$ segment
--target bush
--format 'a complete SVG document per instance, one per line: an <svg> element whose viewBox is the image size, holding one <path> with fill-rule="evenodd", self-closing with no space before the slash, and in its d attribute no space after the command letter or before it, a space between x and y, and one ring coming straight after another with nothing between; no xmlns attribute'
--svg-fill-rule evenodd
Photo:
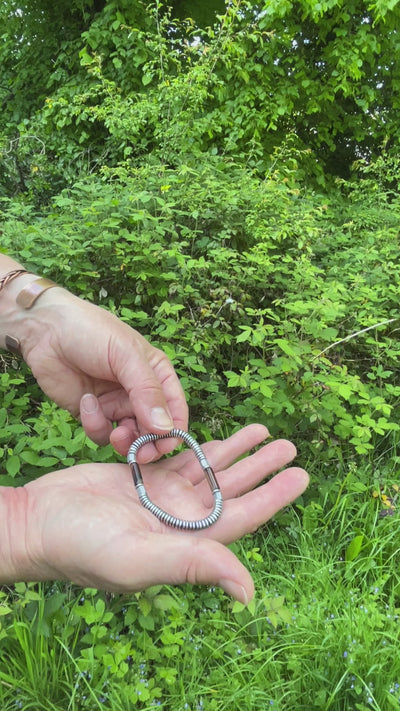
<svg viewBox="0 0 400 711"><path fill-rule="evenodd" d="M79 183L57 196L50 211L35 215L5 215L3 243L33 269L39 270L82 295L112 310L168 352L181 378L191 406L191 427L206 437L227 432L249 422L260 421L268 425L273 435L294 438L306 460L318 453L326 460L369 454L379 442L386 448L395 442L399 425L395 407L399 393L397 321L398 286L396 282L399 202L379 185L368 168L368 203L364 200L366 184L347 187L327 197L308 193L278 175L263 180L234 164L215 158L194 168L183 165L176 171L161 164L132 171L126 167Z"/></svg>

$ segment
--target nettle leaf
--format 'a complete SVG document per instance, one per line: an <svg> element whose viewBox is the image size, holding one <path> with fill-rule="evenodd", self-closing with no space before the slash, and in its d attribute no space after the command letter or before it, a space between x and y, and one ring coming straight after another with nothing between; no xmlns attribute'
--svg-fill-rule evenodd
<svg viewBox="0 0 400 711"><path fill-rule="evenodd" d="M279 624L290 624L292 620L292 614L290 609L285 606L285 596L277 596L275 597L267 597L262 600L265 610L266 616L273 628L277 628Z"/></svg>
<svg viewBox="0 0 400 711"><path fill-rule="evenodd" d="M155 622L154 618L150 615L144 616L146 615L140 614L139 613L138 619L140 626L144 629L149 631L153 631L155 628Z"/></svg>
<svg viewBox="0 0 400 711"><path fill-rule="evenodd" d="M150 614L152 607L152 603L147 597L143 596L141 596L138 601L138 605L141 612L144 617L146 617Z"/></svg>
<svg viewBox="0 0 400 711"><path fill-rule="evenodd" d="M157 594L153 599L153 604L155 608L163 611L167 611L173 609L180 609L181 605L181 602L170 595L166 594Z"/></svg>

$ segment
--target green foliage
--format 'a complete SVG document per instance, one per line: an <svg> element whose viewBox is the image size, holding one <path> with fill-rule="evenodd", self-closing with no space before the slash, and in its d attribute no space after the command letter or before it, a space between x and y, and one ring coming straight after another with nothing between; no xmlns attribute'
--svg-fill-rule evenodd
<svg viewBox="0 0 400 711"><path fill-rule="evenodd" d="M396 405L399 391L398 298L398 249L399 202L392 187L398 177L398 165L391 161L390 189L381 183L382 165L368 166L360 183L337 189L329 198L295 187L292 170L285 183L279 173L262 182L245 168L214 158L195 168L182 164L178 170L153 165L133 171L126 167L104 173L104 179L89 178L57 196L47 214L18 216L17 208L4 224L3 245L16 254L33 270L42 271L84 296L106 306L162 347L173 361L188 394L193 427L205 435L259 420L267 425L274 436L287 436L300 443L306 461L318 452L325 460L368 454L397 441L399 426ZM25 451L22 437L18 451ZM67 462L74 452L66 452Z"/></svg>
<svg viewBox="0 0 400 711"><path fill-rule="evenodd" d="M17 376L11 375L7 365L7 371L0 374L0 389L2 406L0 410L1 433L0 435L1 485L21 485L47 472L87 461L114 461L116 456L111 446L99 448L90 441L76 421L66 412L61 410L53 403L44 402L39 405L32 405L32 395L36 397L36 404L42 398L37 387L32 386L27 369L22 368Z"/></svg>
<svg viewBox="0 0 400 711"><path fill-rule="evenodd" d="M172 7L172 15L174 17L196 23L198 27L202 27L213 26L217 19L217 13L221 15L225 10L225 4L223 0L176 0L168 5Z"/></svg>
<svg viewBox="0 0 400 711"><path fill-rule="evenodd" d="M288 3L284 0L269 1L241 3L239 13L234 8L229 16L233 28L215 70L221 80L218 87L218 104L210 111L209 124L228 139L229 148L255 144L268 152L293 130L303 146L313 149L318 162L323 163L327 172L347 176L352 162L358 156L371 155L388 137L395 146L399 140L392 80L397 87L398 75L396 70L398 47L397 43L398 3L367 4L362 1L316 3L310 0Z"/></svg>
<svg viewBox="0 0 400 711"><path fill-rule="evenodd" d="M26 193L38 204L46 203L63 185L72 184L77 177L127 160L134 166L149 162L150 155L168 165L193 162L205 154L229 157L262 174L275 168L278 148L284 150L289 135L301 154L301 174L322 185L331 174L348 177L354 160L378 155L384 143L395 152L398 143L397 98L399 91L397 31L400 5L392 2L366 3L362 1L316 3L311 0L230 3L214 24L212 17L218 4L204 6L197 20L211 26L200 28L193 21L174 19L186 11L178 1L170 12L161 1L153 4L127 0L68 4L61 13L45 0L39 3L6 1L1 9L5 29L0 57L3 75L0 93L4 103L0 124L0 156L3 166L0 194Z"/></svg>

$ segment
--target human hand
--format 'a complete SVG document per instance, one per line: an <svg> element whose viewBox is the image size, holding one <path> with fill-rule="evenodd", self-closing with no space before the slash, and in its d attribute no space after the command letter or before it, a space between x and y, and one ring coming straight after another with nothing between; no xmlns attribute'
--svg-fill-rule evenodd
<svg viewBox="0 0 400 711"><path fill-rule="evenodd" d="M145 432L165 433L174 427L187 429L188 410L184 394L171 362L162 351L152 346L140 334L106 310L82 300L61 288L54 288L43 294L31 313L22 340L24 357L43 391L58 404L80 418L87 435L98 444L106 444L109 440L120 454L126 455L132 441ZM176 442L167 439L144 446L138 460L148 461L174 448Z"/></svg>
<svg viewBox="0 0 400 711"><path fill-rule="evenodd" d="M218 479L224 499L223 513L215 525L202 531L186 533L166 527L139 503L129 467L123 464L86 464L46 475L19 489L7 489L7 495L15 497L8 507L13 515L7 526L14 567L3 582L18 580L68 579L80 585L121 592L138 591L154 584L168 583L217 584L234 597L244 603L250 600L254 591L251 575L225 545L255 530L302 493L308 483L308 475L300 468L290 468L280 472L266 483L253 490L263 479L290 462L296 453L293 444L284 440L273 441L244 459L236 460L263 441L269 432L262 425L249 425L226 440L206 443L203 449ZM143 478L150 497L175 515L187 518L202 518L205 508L212 506L212 496L199 464L189 449L170 458L141 466Z"/></svg>

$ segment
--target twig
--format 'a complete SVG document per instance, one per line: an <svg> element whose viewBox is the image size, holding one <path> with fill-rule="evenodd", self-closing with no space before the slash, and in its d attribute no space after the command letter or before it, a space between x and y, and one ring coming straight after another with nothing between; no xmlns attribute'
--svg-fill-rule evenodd
<svg viewBox="0 0 400 711"><path fill-rule="evenodd" d="M361 330L351 334L333 343L328 346L314 357L312 361L318 358L325 353L336 346L340 344L348 341L356 337L361 334L369 331L378 327L389 324L400 319L400 316L399 316L370 326Z"/></svg>

